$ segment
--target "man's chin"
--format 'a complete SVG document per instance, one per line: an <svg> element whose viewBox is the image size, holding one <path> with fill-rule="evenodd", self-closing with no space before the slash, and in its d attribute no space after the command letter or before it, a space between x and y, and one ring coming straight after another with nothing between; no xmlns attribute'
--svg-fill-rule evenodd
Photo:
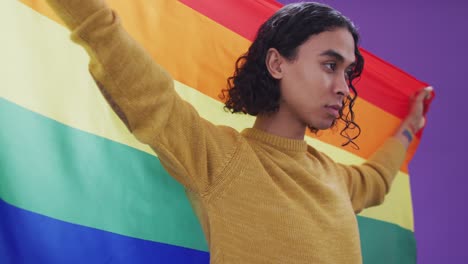
<svg viewBox="0 0 468 264"><path fill-rule="evenodd" d="M322 129L320 129L309 125L307 126L310 132L315 134L316 133L320 130L324 130Z"/></svg>
<svg viewBox="0 0 468 264"><path fill-rule="evenodd" d="M326 130L331 128L335 126L337 120L335 120L330 123L331 124L324 124L319 126L315 126L309 125L307 126L310 131L314 133L318 132L320 130Z"/></svg>

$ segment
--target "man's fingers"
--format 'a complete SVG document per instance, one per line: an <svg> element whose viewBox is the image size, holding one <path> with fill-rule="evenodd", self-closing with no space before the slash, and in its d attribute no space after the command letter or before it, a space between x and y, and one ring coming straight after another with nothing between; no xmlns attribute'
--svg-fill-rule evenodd
<svg viewBox="0 0 468 264"><path fill-rule="evenodd" d="M430 100L432 96L433 92L433 90L434 90L432 86L427 86L429 87L425 87L424 90L426 93L425 101L426 100Z"/></svg>
<svg viewBox="0 0 468 264"><path fill-rule="evenodd" d="M432 86L428 86L418 92L416 97L415 100L416 101L421 102L425 100L429 100L431 98L432 94L433 88Z"/></svg>
<svg viewBox="0 0 468 264"><path fill-rule="evenodd" d="M424 127L426 123L426 119L427 118L423 117L422 118L419 125L420 125L419 128L420 129Z"/></svg>

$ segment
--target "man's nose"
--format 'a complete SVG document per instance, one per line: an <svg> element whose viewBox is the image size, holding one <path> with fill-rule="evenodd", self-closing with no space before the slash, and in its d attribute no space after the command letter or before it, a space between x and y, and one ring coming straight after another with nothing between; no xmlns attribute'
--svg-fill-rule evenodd
<svg viewBox="0 0 468 264"><path fill-rule="evenodd" d="M344 76L337 79L335 84L336 94L342 95L343 97L347 97L350 93L349 84L347 79Z"/></svg>

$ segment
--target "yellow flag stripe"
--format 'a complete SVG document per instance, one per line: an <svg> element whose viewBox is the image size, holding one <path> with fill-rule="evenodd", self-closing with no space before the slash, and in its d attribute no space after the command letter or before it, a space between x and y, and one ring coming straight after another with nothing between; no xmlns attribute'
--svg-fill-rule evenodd
<svg viewBox="0 0 468 264"><path fill-rule="evenodd" d="M10 41L6 43L6 47L0 51L3 58L11 64L0 64L0 70L6 73L3 79L4 85L0 86L1 93L6 99L33 111L67 125L141 150L155 155L151 149L135 140L105 101L89 74L87 70L88 58L85 52L69 40L69 32L63 27L17 2L4 2L3 4L15 5L16 12L7 17L3 17L3 26L14 24L21 32L9 30L3 30ZM399 172L393 184L392 191L387 197L385 203L381 206L365 210L361 215L397 224L409 230L413 230L413 221L409 182L407 174L403 172ZM176 88L180 95L197 109L201 116L214 123L232 126L238 130L252 126L254 118L250 116L228 114L222 110L222 103L196 90L176 81ZM305 137L309 144L333 157L336 161L348 164L355 164L362 163L365 159L334 146L310 137ZM34 52L33 56L27 52ZM24 36L29 36L25 41Z"/></svg>

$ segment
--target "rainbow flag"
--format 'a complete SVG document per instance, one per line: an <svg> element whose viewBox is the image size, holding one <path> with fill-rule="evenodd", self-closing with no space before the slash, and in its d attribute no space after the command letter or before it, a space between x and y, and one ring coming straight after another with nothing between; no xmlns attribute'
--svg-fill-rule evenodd
<svg viewBox="0 0 468 264"><path fill-rule="evenodd" d="M208 248L198 221L185 195L184 188L168 175L151 149L135 140L105 101L88 72L88 58L84 50L71 42L68 31L42 0L0 1L0 27L2 34L0 71L2 75L0 92L0 263L209 263ZM260 24L282 5L272 0L178 0L142 0L124 1L112 0L108 3L119 13L126 28L174 78L177 91L198 110L201 116L214 123L228 125L240 130L253 124L253 117L225 113L218 96L233 71L236 58L246 51ZM366 62L365 71L357 86L360 97L356 105L357 121L363 131L357 142L361 150L340 147L343 140L337 131L326 131L306 137L307 142L340 162L349 164L362 162L393 132L407 113L410 96L427 85L362 49ZM410 184L407 167L420 141L420 132L410 147L406 161L399 172L383 205L365 210L358 215L364 263L416 263L416 250Z"/></svg>

